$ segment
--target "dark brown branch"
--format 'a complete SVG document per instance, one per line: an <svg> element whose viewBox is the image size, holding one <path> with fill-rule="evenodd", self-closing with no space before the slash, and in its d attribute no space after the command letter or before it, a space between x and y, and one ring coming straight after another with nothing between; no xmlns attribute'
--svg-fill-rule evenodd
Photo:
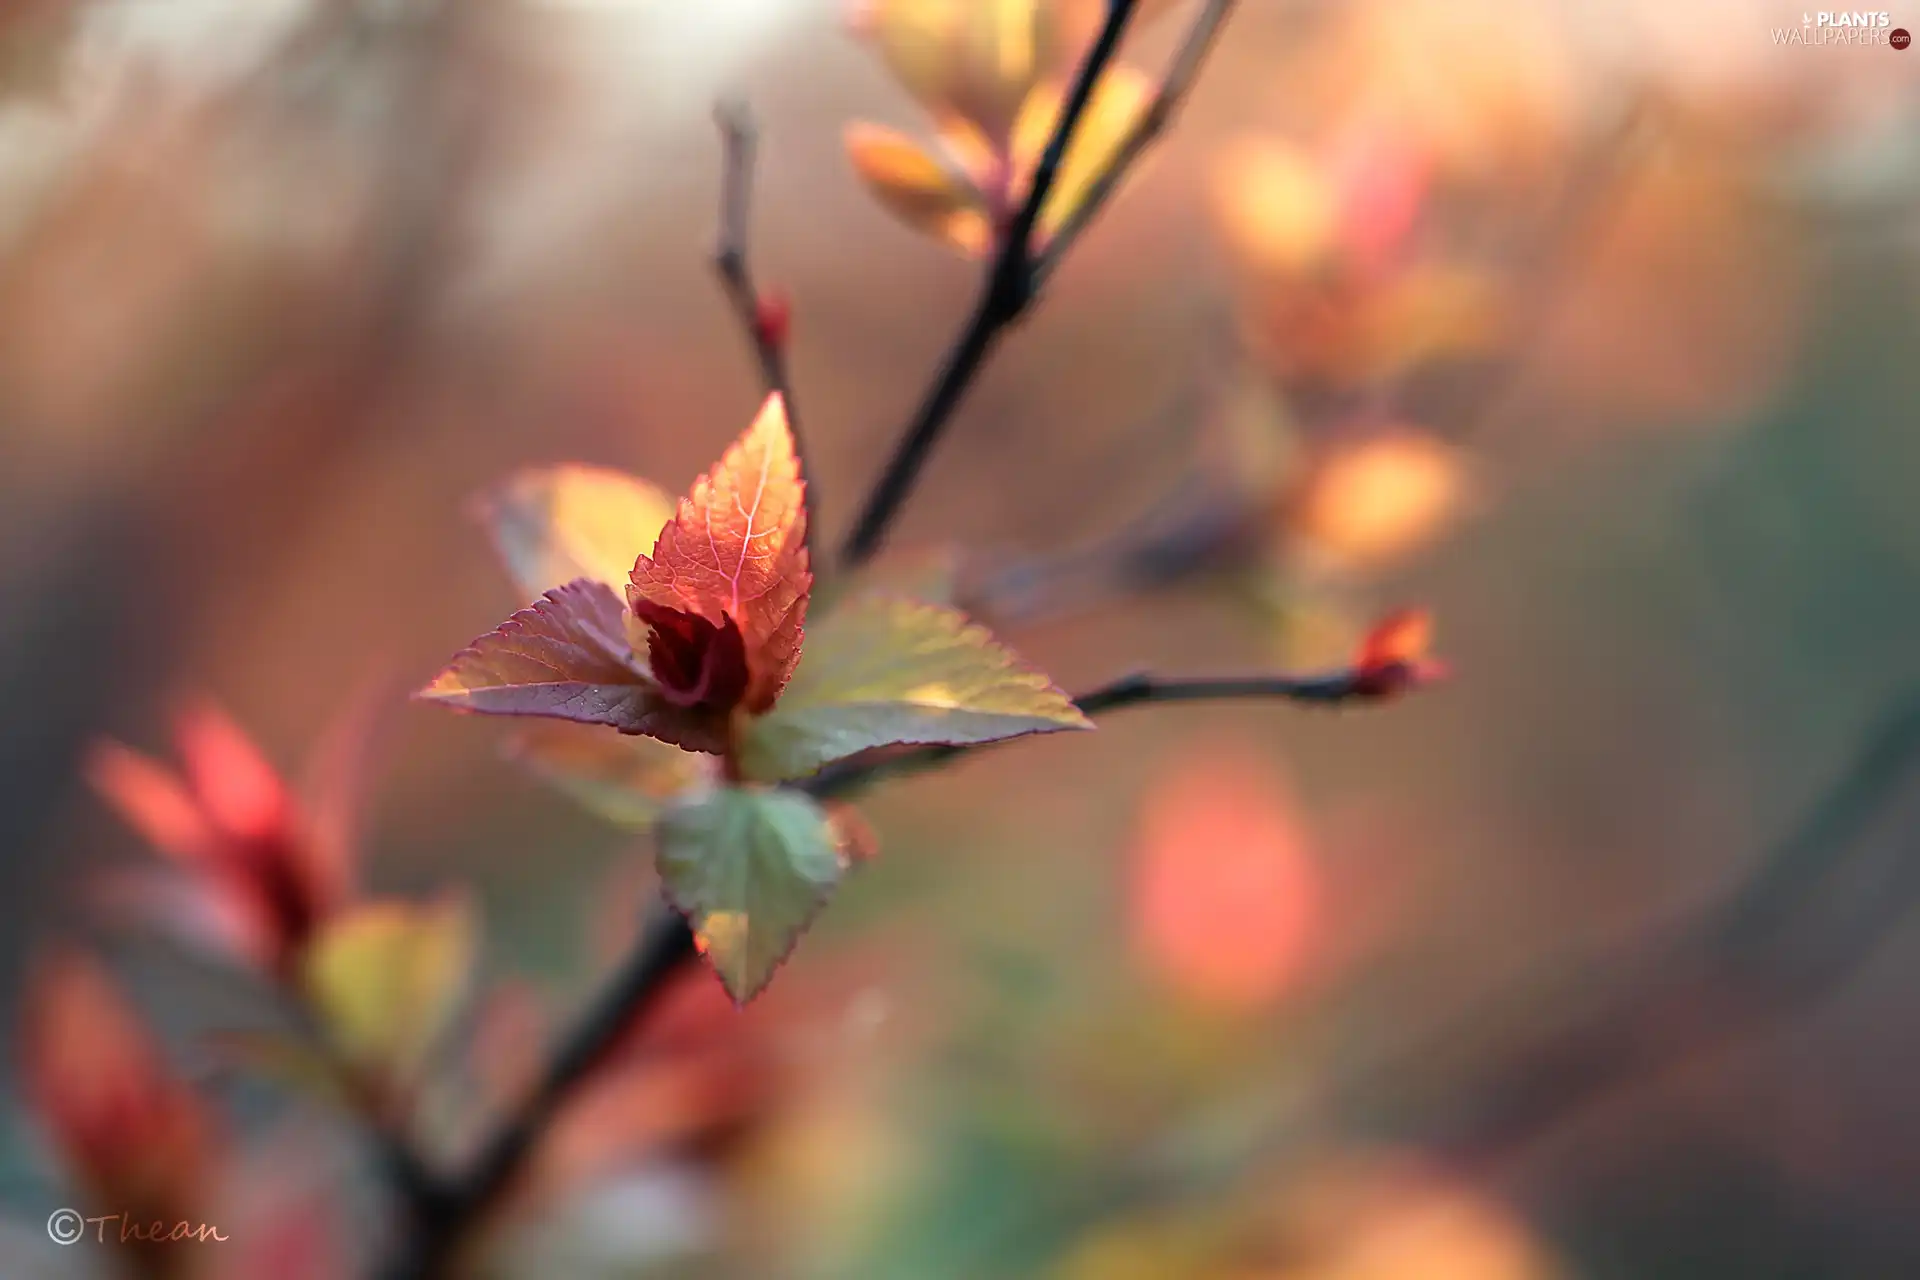
<svg viewBox="0 0 1920 1280"><path fill-rule="evenodd" d="M1257 675L1222 677L1168 677L1135 672L1075 697L1074 702L1089 718L1139 705L1236 700L1276 700L1323 707L1378 701L1406 690L1418 679L1410 669L1398 665L1371 671L1351 667L1316 675ZM918 748L891 755L855 757L830 765L798 786L817 798L841 798L881 780L919 773L983 747L946 745Z"/></svg>
<svg viewBox="0 0 1920 1280"><path fill-rule="evenodd" d="M789 319L783 299L762 293L754 278L751 260L751 218L757 132L751 112L744 102L728 101L716 106L715 119L722 138L723 162L718 238L712 259L714 269L758 365L764 391L781 395L806 489L809 515L821 509L817 474L809 464L805 438L793 392L787 356ZM811 539L814 520L809 519L807 537Z"/></svg>
<svg viewBox="0 0 1920 1280"><path fill-rule="evenodd" d="M1046 201L1102 74L1115 58L1138 0L1110 0L1107 19L1078 71L1020 208L999 232L996 251L975 310L916 415L901 436L842 546L841 563L852 569L864 564L878 551L945 427L1001 335L1024 315L1036 297L1037 275L1033 239Z"/></svg>
<svg viewBox="0 0 1920 1280"><path fill-rule="evenodd" d="M574 1092L659 998L672 974L696 955L691 931L679 913L662 906L645 925L638 946L562 1042L527 1098L483 1147L463 1177L439 1185L413 1186L409 1253L388 1273L396 1280L420 1280L445 1274L471 1233L515 1186L548 1126Z"/></svg>

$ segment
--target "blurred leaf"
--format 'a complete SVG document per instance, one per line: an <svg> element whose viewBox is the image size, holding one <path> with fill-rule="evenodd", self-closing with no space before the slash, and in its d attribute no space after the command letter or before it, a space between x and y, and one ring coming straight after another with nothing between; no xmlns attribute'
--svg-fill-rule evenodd
<svg viewBox="0 0 1920 1280"><path fill-rule="evenodd" d="M1401 665L1413 665L1426 659L1432 643L1433 625L1431 614L1423 610L1407 610L1393 614L1382 620L1368 633L1359 649L1356 665L1364 669Z"/></svg>
<svg viewBox="0 0 1920 1280"><path fill-rule="evenodd" d="M1469 497L1464 458L1458 450L1423 431L1398 428L1375 432L1349 442L1338 442L1315 458L1301 482L1290 510L1290 529L1299 550L1321 567L1341 573L1382 569L1427 545L1459 515Z"/></svg>
<svg viewBox="0 0 1920 1280"><path fill-rule="evenodd" d="M712 470L698 479L649 554L641 554L632 567L628 598L635 612L653 629L649 641L650 667L667 700L690 711L706 705L728 713L736 703L714 696L715 656L730 621L738 629L749 678L736 704L756 714L774 703L798 662L812 577L806 541L808 511L793 438L781 395L769 394L755 420ZM704 621L712 630L667 625L671 613Z"/></svg>
<svg viewBox="0 0 1920 1280"><path fill-rule="evenodd" d="M199 804L180 779L148 757L113 741L100 741L90 749L84 767L88 783L130 826L158 851L190 867L213 859L219 837Z"/></svg>
<svg viewBox="0 0 1920 1280"><path fill-rule="evenodd" d="M993 231L983 196L968 180L957 174L906 135L886 127L856 121L846 129L845 144L854 169L884 207L905 224L971 257L984 256L992 246Z"/></svg>
<svg viewBox="0 0 1920 1280"><path fill-rule="evenodd" d="M773 781L806 776L830 761L876 747L912 743L982 743L1033 733L1092 727L1088 719L1044 675L1023 664L984 630L954 611L875 595L849 601L817 623L802 661L781 703L771 713L747 723L741 752L743 768L752 777Z"/></svg>
<svg viewBox="0 0 1920 1280"><path fill-rule="evenodd" d="M905 89L937 118L956 115L971 122L992 142L1003 141L1040 68L1055 5L1042 0L1010 0L986 5L965 0L868 0L855 10L854 29L872 39L890 69Z"/></svg>
<svg viewBox="0 0 1920 1280"><path fill-rule="evenodd" d="M1143 74L1122 65L1113 65L1101 77L1079 123L1041 214L1039 228L1041 240L1050 239L1085 201L1094 183L1111 167L1120 148L1151 103L1157 86ZM1030 189L1033 175L1056 127L1065 101L1065 84L1051 81L1035 90L1022 109L1012 147L1014 171L1021 176L1023 189ZM1129 178L1140 172L1140 164L1130 167Z"/></svg>
<svg viewBox="0 0 1920 1280"><path fill-rule="evenodd" d="M1196 1002L1236 1010L1258 1008L1280 997L1293 984L1308 956L1320 914L1321 884L1302 829L1277 775L1252 751L1218 744L1189 754L1151 790L1140 818L1133 859L1133 931L1138 954L1156 974Z"/></svg>
<svg viewBox="0 0 1920 1280"><path fill-rule="evenodd" d="M350 896L353 870L345 842L347 796L329 797L327 821L319 824L303 808L272 765L236 723L213 703L195 698L175 710L174 733L182 766L179 776L113 741L95 743L84 766L91 785L127 822L189 873L190 882L143 899L126 884L102 886L108 897L167 928L189 944L225 951L226 956L283 976L316 928Z"/></svg>
<svg viewBox="0 0 1920 1280"><path fill-rule="evenodd" d="M1549 1280L1560 1272L1527 1224L1509 1208L1468 1183L1422 1167L1416 1160L1382 1155L1347 1156L1319 1165L1285 1193L1273 1231L1282 1252L1294 1260L1259 1275L1274 1280L1397 1280L1416 1275L1422 1280Z"/></svg>
<svg viewBox="0 0 1920 1280"><path fill-rule="evenodd" d="M1215 177L1216 208L1228 246L1254 269L1291 276L1300 274L1323 259L1333 244L1340 213L1338 198L1324 171L1299 149L1283 142L1261 139L1242 142L1229 149L1220 160Z"/></svg>
<svg viewBox="0 0 1920 1280"><path fill-rule="evenodd" d="M1003 154L1021 108L1043 76L1070 76L1105 20L1107 7L1103 0L865 0L852 8L853 30L871 40L896 78L937 120L963 119L994 149ZM1131 29L1137 31L1177 6L1180 0L1144 0L1136 8Z"/></svg>
<svg viewBox="0 0 1920 1280"><path fill-rule="evenodd" d="M664 525L674 516L675 500L652 484L617 471L576 464L522 470L480 497L476 505L511 576L527 600L583 576L604 583L617 593L623 591L636 558L653 547Z"/></svg>
<svg viewBox="0 0 1920 1280"><path fill-rule="evenodd" d="M512 757L595 814L616 825L640 831L651 826L664 803L691 788L717 778L718 757L689 752L651 738L608 733L597 727L556 723L539 725L512 738L506 748Z"/></svg>
<svg viewBox="0 0 1920 1280"><path fill-rule="evenodd" d="M657 826L659 872L666 894L693 924L698 946L736 1003L744 1005L763 989L840 879L843 868L837 837L820 805L799 792L725 786L699 798L670 807Z"/></svg>
<svg viewBox="0 0 1920 1280"><path fill-rule="evenodd" d="M52 1137L62 1157L90 1191L130 1213L176 1219L190 1216L205 1192L218 1152L212 1118L196 1094L169 1070L159 1046L105 969L87 954L63 949L38 960L26 983L18 1041L20 1088L34 1117Z"/></svg>
<svg viewBox="0 0 1920 1280"><path fill-rule="evenodd" d="M1348 131L1326 160L1334 188L1339 192L1339 237L1342 253L1350 267L1369 274L1386 270L1405 249L1427 203L1432 162L1417 140L1404 132L1373 124Z"/></svg>
<svg viewBox="0 0 1920 1280"><path fill-rule="evenodd" d="M397 1079L411 1076L457 1009L472 968L477 941L475 924L469 906L459 898L426 905L379 901L360 906L333 922L317 942L304 969L307 989L332 1042L351 1061Z"/></svg>
<svg viewBox="0 0 1920 1280"><path fill-rule="evenodd" d="M1469 357L1492 351L1504 336L1503 301L1497 283L1487 273L1464 267L1435 264L1407 270L1362 313L1357 357L1375 377L1393 377L1423 363Z"/></svg>

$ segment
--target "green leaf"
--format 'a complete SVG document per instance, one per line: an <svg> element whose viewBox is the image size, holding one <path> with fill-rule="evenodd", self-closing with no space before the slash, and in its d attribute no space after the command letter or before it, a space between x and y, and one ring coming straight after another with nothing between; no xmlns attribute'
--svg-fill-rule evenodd
<svg viewBox="0 0 1920 1280"><path fill-rule="evenodd" d="M470 973L475 945L475 924L464 900L451 898L429 905L378 901L359 906L331 922L305 957L305 986L336 1049L351 1061L401 1080L411 1076L454 1014Z"/></svg>
<svg viewBox="0 0 1920 1280"><path fill-rule="evenodd" d="M764 988L840 879L844 866L838 837L826 812L811 797L792 791L727 786L678 802L663 814L656 828L659 872L667 897L691 921L699 947L735 1002L743 1006Z"/></svg>
<svg viewBox="0 0 1920 1280"><path fill-rule="evenodd" d="M956 611L878 594L849 600L811 628L799 667L774 711L745 725L740 756L747 776L770 781L805 777L833 760L890 744L980 744L1027 734L1092 727L1068 696Z"/></svg>

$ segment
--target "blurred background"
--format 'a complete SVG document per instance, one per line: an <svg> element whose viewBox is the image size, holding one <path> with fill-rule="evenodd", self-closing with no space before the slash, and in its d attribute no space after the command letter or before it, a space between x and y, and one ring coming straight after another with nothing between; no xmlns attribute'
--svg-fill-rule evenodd
<svg viewBox="0 0 1920 1280"><path fill-rule="evenodd" d="M1243 0L1173 132L1085 239L964 404L892 541L961 551L963 598L1069 690L1140 668L1193 673L1340 663L1374 615L1410 601L1432 608L1451 681L1391 706L1326 714L1267 704L1128 711L1081 738L1016 742L864 800L885 852L848 882L761 1004L699 1025L668 1076L642 1070L498 1239L497 1274L1115 1280L1893 1277L1920 1274L1920 945L1908 907L1920 891L1920 432L1920 51L1804 41L1801 10L1772 0L1527 4L1482 0ZM304 1099L233 1083L205 1063L198 1034L271 1018L261 990L108 928L85 906L87 878L149 856L82 781L82 752L102 734L162 755L173 698L210 694L291 771L361 689L411 686L517 605L469 499L519 467L574 459L634 472L678 493L749 420L758 376L709 266L722 167L713 102L744 95L760 120L754 267L793 298L792 360L822 527L841 531L969 309L979 268L888 217L847 162L841 132L857 118L931 137L927 116L826 0L9 0L0 18L0 1012L14 1028L35 950L56 936L99 939L177 1064L233 1117L225 1188L200 1216L277 1242L279 1262L210 1244L192 1266L228 1275L354 1275L379 1201L349 1127ZM481 904L490 1005L472 1052L505 1063L539 1046L509 1018L516 1001L561 1022L623 948L646 893L646 846L503 759L498 729L395 697L372 758L362 878L382 893L465 886ZM0 1172L7 1276L110 1274L115 1250L51 1246L40 1224L78 1193L31 1110L15 1106ZM1192 17L1178 5L1129 43L1127 61L1157 70Z"/></svg>

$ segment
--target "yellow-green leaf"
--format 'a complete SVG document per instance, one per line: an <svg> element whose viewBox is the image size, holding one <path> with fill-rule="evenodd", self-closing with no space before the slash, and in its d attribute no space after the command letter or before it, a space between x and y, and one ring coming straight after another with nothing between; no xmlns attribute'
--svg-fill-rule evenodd
<svg viewBox="0 0 1920 1280"><path fill-rule="evenodd" d="M734 1000L743 1005L762 990L836 885L843 871L842 837L818 802L798 791L726 786L669 805L656 827L658 869L666 896L690 919L698 946Z"/></svg>
<svg viewBox="0 0 1920 1280"><path fill-rule="evenodd" d="M1034 733L1092 727L1067 695L956 611L871 593L848 601L818 622L810 633L798 669L776 708L744 726L741 762L748 776L771 781L804 777L830 762L868 749L894 744L974 744Z"/></svg>
<svg viewBox="0 0 1920 1280"><path fill-rule="evenodd" d="M1119 150L1151 103L1156 87L1143 73L1116 64L1103 73L1081 118L1041 213L1039 228L1042 240L1052 237L1086 200L1094 183L1111 167ZM1027 189L1064 107L1065 92L1062 83L1053 81L1036 88L1023 107L1013 138L1013 163Z"/></svg>
<svg viewBox="0 0 1920 1280"><path fill-rule="evenodd" d="M1003 143L1024 98L1045 68L1041 60L1051 52L1057 7L1053 0L865 0L855 13L854 28L871 39L900 84L936 117L955 115L971 121L987 138Z"/></svg>
<svg viewBox="0 0 1920 1280"><path fill-rule="evenodd" d="M449 898L428 906L386 901L364 904L333 920L306 956L304 979L310 997L335 1048L350 1061L393 1078L410 1077L455 1012L471 970L476 940L473 918L464 900Z"/></svg>
<svg viewBox="0 0 1920 1280"><path fill-rule="evenodd" d="M845 142L853 166L881 204L905 224L970 256L983 256L992 242L991 224L981 194L971 183L899 131L858 121L847 128Z"/></svg>
<svg viewBox="0 0 1920 1280"><path fill-rule="evenodd" d="M617 594L623 592L637 555L651 550L662 528L674 514L675 502L668 494L643 480L612 470L575 463L522 470L478 498L475 505L522 597L531 600L551 589L585 576L609 584Z"/></svg>

